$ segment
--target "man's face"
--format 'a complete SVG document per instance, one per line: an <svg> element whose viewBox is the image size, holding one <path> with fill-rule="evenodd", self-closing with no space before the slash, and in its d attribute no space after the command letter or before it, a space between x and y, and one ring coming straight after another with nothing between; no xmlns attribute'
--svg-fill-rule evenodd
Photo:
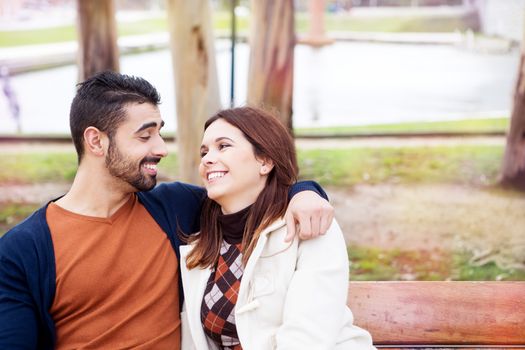
<svg viewBox="0 0 525 350"><path fill-rule="evenodd" d="M167 148L165 143L160 134L160 130L164 124L160 115L158 108L148 103L139 104L135 103L125 106L126 116L126 120L119 126L114 135L110 138L110 142L105 162L109 172L112 176L130 185L135 191L146 191L152 189L156 184L157 168L157 164L161 159L167 155Z"/></svg>

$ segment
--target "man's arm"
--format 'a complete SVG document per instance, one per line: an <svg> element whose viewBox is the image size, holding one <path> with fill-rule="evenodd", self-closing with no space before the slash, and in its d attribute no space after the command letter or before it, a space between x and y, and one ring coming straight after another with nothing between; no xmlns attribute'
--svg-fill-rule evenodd
<svg viewBox="0 0 525 350"><path fill-rule="evenodd" d="M199 219L202 202L206 196L206 190L201 187L179 182L160 184L152 191L139 193L139 197L148 209L157 213L154 217L164 230L176 233L178 227L188 234L199 230ZM315 181L300 181L290 187L289 194L289 206L285 216L288 231L287 240L291 241L297 232L302 239L310 239L325 233L332 222L334 215L334 208L327 202L328 197L323 189ZM158 215L162 213L166 215Z"/></svg>
<svg viewBox="0 0 525 350"><path fill-rule="evenodd" d="M315 181L302 181L295 184L290 188L289 195L289 203L285 218L287 225L287 235L285 239L289 243L298 232L300 239L309 239L318 237L320 235L325 234L332 223L334 216L334 208L328 203L328 197L323 189Z"/></svg>
<svg viewBox="0 0 525 350"><path fill-rule="evenodd" d="M24 267L16 251L16 242L9 237L3 237L0 241L0 349L37 349L38 328L38 324L34 302L30 294Z"/></svg>

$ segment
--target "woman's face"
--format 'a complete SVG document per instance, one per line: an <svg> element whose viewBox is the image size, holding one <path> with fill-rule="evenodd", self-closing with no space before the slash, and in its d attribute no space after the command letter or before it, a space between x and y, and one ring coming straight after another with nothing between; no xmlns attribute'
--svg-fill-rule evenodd
<svg viewBox="0 0 525 350"><path fill-rule="evenodd" d="M218 119L207 128L204 134L201 149L201 162L199 168L199 172L210 198L222 206L222 211L227 214L236 212L254 203L260 193L265 186L267 175L272 168L271 164L255 157L253 147L240 130L222 119Z"/></svg>

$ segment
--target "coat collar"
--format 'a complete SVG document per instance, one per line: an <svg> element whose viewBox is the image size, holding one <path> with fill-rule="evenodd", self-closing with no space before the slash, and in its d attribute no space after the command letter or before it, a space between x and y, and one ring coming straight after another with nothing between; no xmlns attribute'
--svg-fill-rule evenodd
<svg viewBox="0 0 525 350"><path fill-rule="evenodd" d="M281 217L273 222L261 232L261 236L266 235L281 228L286 225L286 221Z"/></svg>

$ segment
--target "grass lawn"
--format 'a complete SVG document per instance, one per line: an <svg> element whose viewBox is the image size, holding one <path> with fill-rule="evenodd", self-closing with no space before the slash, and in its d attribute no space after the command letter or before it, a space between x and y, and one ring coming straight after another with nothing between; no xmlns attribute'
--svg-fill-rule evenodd
<svg viewBox="0 0 525 350"><path fill-rule="evenodd" d="M416 250L382 249L373 247L349 246L348 251L350 263L350 275L352 280L426 280L430 281L457 280L461 281L504 280L525 280L525 270L513 269L502 269L492 262L479 266L470 263L470 254L463 252L449 252L437 250Z"/></svg>
<svg viewBox="0 0 525 350"><path fill-rule="evenodd" d="M34 211L41 206L38 204L26 204L4 203L0 203L0 236L2 235L9 229L15 225L20 222Z"/></svg>
<svg viewBox="0 0 525 350"><path fill-rule="evenodd" d="M424 122L416 122L389 124L363 125L359 126L343 126L329 127L307 128L294 128L295 136L314 135L357 135L370 134L417 133L469 133L506 132L509 126L509 117L499 117L497 118L482 118L446 121Z"/></svg>
<svg viewBox="0 0 525 350"><path fill-rule="evenodd" d="M492 184L496 181L501 163L503 146L458 146L420 147L362 148L327 150L299 150L300 172L302 178L315 179L323 185L339 186L343 187L363 183L373 184L384 183L453 183L480 185Z"/></svg>
<svg viewBox="0 0 525 350"><path fill-rule="evenodd" d="M466 30L468 26L463 18L438 16L430 18L418 16L358 17L349 15L328 13L325 18L327 31L395 32L452 32L456 30ZM55 27L32 30L0 31L0 47L17 46L72 41L76 40L77 34L74 24ZM132 21L118 22L118 36L137 35L167 31L167 20L165 16L161 15L156 17ZM230 13L222 11L213 13L213 25L216 33L230 32ZM296 16L296 29L299 34L304 33L308 30L309 23L308 14L299 12ZM237 17L238 32L247 33L249 29L249 19L245 17Z"/></svg>
<svg viewBox="0 0 525 350"><path fill-rule="evenodd" d="M52 152L54 153L25 153L14 156L11 154L0 154L0 163L4 164L0 172L0 183L21 184L30 184L42 182L71 182L76 174L77 162L76 154L72 153Z"/></svg>
<svg viewBox="0 0 525 350"><path fill-rule="evenodd" d="M302 178L318 180L322 185L346 187L361 183L420 183L447 182L485 185L496 181L503 152L503 148L499 146L472 146L406 147L370 148L298 150L298 155L300 166L300 174ZM0 169L0 183L28 184L42 182L70 182L74 177L77 164L75 153L23 153L15 157L11 154L0 154L0 163L4 165ZM177 157L173 152L159 164L160 177L165 180L175 180L177 175Z"/></svg>
<svg viewBox="0 0 525 350"><path fill-rule="evenodd" d="M453 183L487 187L496 182L503 152L503 146L481 145L463 146L413 147L366 148L298 150L302 178L313 179L325 186L343 189L347 189L359 184L397 185ZM472 264L469 253L461 250L422 250L372 247L352 244L348 250L351 263L351 275L353 280L525 280L525 270L499 268L492 262L479 266ZM30 184L52 182L71 182L74 176L77 163L75 154L61 151L42 153L36 151L17 154L0 154L0 163L4 165L0 170L0 184L5 186L11 184ZM0 236L37 208L41 204L27 203L0 203ZM159 165L159 179L165 181L176 180L177 156L173 152ZM426 221L420 220L417 225L422 225Z"/></svg>

